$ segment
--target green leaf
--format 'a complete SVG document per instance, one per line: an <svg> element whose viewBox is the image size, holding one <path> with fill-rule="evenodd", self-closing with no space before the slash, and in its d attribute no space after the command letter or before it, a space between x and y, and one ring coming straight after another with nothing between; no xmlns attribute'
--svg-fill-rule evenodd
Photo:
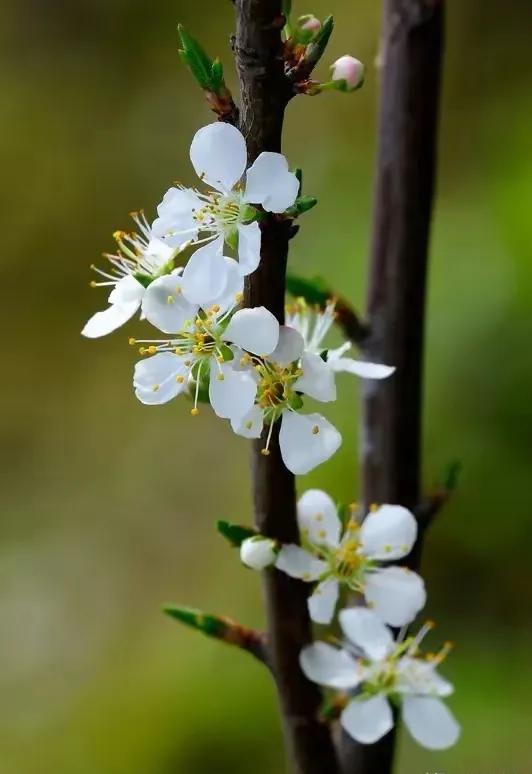
<svg viewBox="0 0 532 774"><path fill-rule="evenodd" d="M217 529L220 534L227 539L230 544L235 547L239 547L245 540L258 534L255 530L223 520L219 520L217 523Z"/></svg>
<svg viewBox="0 0 532 774"><path fill-rule="evenodd" d="M224 620L212 615L206 614L201 611L196 609L169 604L163 607L163 612L172 618L211 637L217 637L222 639L227 629L227 624Z"/></svg>
<svg viewBox="0 0 532 774"><path fill-rule="evenodd" d="M326 286L322 278L317 277L312 279L307 279L295 274L289 273L286 279L286 287L289 293L296 298L301 297L311 304L316 304L324 307L331 295Z"/></svg>
<svg viewBox="0 0 532 774"><path fill-rule="evenodd" d="M214 64L196 39L189 35L182 25L177 25L182 47L179 52L181 59L188 67L194 77L202 88L207 90L216 91L213 87L213 68ZM216 67L216 74L218 72Z"/></svg>
<svg viewBox="0 0 532 774"><path fill-rule="evenodd" d="M286 211L286 214L292 217L296 217L308 211L313 208L317 204L318 200L314 197L308 196L299 196L296 200L293 206Z"/></svg>

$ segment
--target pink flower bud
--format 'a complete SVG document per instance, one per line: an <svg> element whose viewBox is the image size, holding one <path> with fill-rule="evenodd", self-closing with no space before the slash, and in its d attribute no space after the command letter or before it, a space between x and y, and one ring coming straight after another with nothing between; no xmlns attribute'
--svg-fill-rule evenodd
<svg viewBox="0 0 532 774"><path fill-rule="evenodd" d="M305 16L300 17L299 21L299 25L301 29L311 33L315 35L320 32L321 28L321 21L316 17L310 14Z"/></svg>
<svg viewBox="0 0 532 774"><path fill-rule="evenodd" d="M349 55L344 55L334 62L331 67L332 71L332 77L333 81L343 80L346 82L348 90L354 90L360 86L364 78L364 65L357 59Z"/></svg>

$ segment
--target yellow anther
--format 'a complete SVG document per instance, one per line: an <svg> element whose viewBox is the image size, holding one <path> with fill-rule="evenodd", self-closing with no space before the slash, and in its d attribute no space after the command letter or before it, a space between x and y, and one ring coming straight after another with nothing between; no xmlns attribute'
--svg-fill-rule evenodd
<svg viewBox="0 0 532 774"><path fill-rule="evenodd" d="M318 425L315 425L312 429L312 433L315 435L319 434L320 430Z"/></svg>
<svg viewBox="0 0 532 774"><path fill-rule="evenodd" d="M221 306L217 304L213 305L213 306L211 311L216 314L217 313L220 311Z"/></svg>
<svg viewBox="0 0 532 774"><path fill-rule="evenodd" d="M192 365L192 361L190 360L186 360L185 359L184 364L186 367L190 367Z"/></svg>
<svg viewBox="0 0 532 774"><path fill-rule="evenodd" d="M183 376L179 375L176 378L176 382L180 384L184 383L185 379Z"/></svg>
<svg viewBox="0 0 532 774"><path fill-rule="evenodd" d="M372 503L369 508L370 512L375 512L378 510L378 506L376 503Z"/></svg>
<svg viewBox="0 0 532 774"><path fill-rule="evenodd" d="M360 505L356 502L353 502L348 505L348 509L352 512L358 510L359 506Z"/></svg>
<svg viewBox="0 0 532 774"><path fill-rule="evenodd" d="M424 626L429 629L434 629L436 625L434 621L430 619L425 622Z"/></svg>
<svg viewBox="0 0 532 774"><path fill-rule="evenodd" d="M261 454L264 456L269 456L270 454L270 453L269 449L265 448L264 448L262 449L261 450Z"/></svg>
<svg viewBox="0 0 532 774"><path fill-rule="evenodd" d="M153 392L157 392L160 388L160 385L158 384L153 384L152 386L152 390Z"/></svg>
<svg viewBox="0 0 532 774"><path fill-rule="evenodd" d="M128 340L128 342L130 346L134 346L136 343L136 339L132 337L131 336Z"/></svg>
<svg viewBox="0 0 532 774"><path fill-rule="evenodd" d="M320 530L318 533L318 537L322 538L322 539L326 537L327 535L327 534L325 530Z"/></svg>
<svg viewBox="0 0 532 774"><path fill-rule="evenodd" d="M167 304L171 304L175 303L175 299L174 296L170 295L168 295L166 301Z"/></svg>
<svg viewBox="0 0 532 774"><path fill-rule="evenodd" d="M196 416L200 413L198 408L197 407L193 407L195 408L192 408L190 413L191 413L192 416Z"/></svg>
<svg viewBox="0 0 532 774"><path fill-rule="evenodd" d="M224 381L225 378L223 373L218 373L216 378L217 378L218 381Z"/></svg>
<svg viewBox="0 0 532 774"><path fill-rule="evenodd" d="M179 347L175 347L177 348L174 348L174 353L177 355L182 355L182 351Z"/></svg>
<svg viewBox="0 0 532 774"><path fill-rule="evenodd" d="M314 517L317 522L319 522L323 521L323 514L321 513L316 513Z"/></svg>
<svg viewBox="0 0 532 774"><path fill-rule="evenodd" d="M392 545L388 544L387 544L383 546L383 550L387 553L390 553L392 550Z"/></svg>
<svg viewBox="0 0 532 774"><path fill-rule="evenodd" d="M237 303L240 303L243 299L244 296L242 292L237 292L235 296L235 299Z"/></svg>
<svg viewBox="0 0 532 774"><path fill-rule="evenodd" d="M175 294L178 295L182 293L182 288L180 286L176 286L174 289Z"/></svg>
<svg viewBox="0 0 532 774"><path fill-rule="evenodd" d="M360 526L357 521L353 520L355 519L350 519L347 524L347 530L357 530Z"/></svg>
<svg viewBox="0 0 532 774"><path fill-rule="evenodd" d="M119 230L118 230L113 233L113 237L116 241L120 241L126 236L127 236L126 232Z"/></svg>
<svg viewBox="0 0 532 774"><path fill-rule="evenodd" d="M96 282L97 281L91 280L89 284L91 288L95 288L98 287L98 283Z"/></svg>
<svg viewBox="0 0 532 774"><path fill-rule="evenodd" d="M139 349L139 353L142 355L145 355L147 353L147 349L146 348L141 346Z"/></svg>
<svg viewBox="0 0 532 774"><path fill-rule="evenodd" d="M245 426L247 430L251 430L253 425L252 421L247 421L245 424Z"/></svg>
<svg viewBox="0 0 532 774"><path fill-rule="evenodd" d="M150 345L147 350L150 355L152 355L156 353L157 351L157 347L154 345Z"/></svg>

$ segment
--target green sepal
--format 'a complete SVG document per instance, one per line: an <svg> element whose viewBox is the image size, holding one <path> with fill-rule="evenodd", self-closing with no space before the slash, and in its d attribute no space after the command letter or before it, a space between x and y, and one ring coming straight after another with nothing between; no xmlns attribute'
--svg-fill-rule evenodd
<svg viewBox="0 0 532 774"><path fill-rule="evenodd" d="M300 198L302 194L303 184L303 172L302 168L298 167L293 170L293 171L295 175L299 182L298 198L299 196Z"/></svg>
<svg viewBox="0 0 532 774"><path fill-rule="evenodd" d="M172 618L211 637L219 637L223 638L227 628L227 623L218 617L204 613L196 609L169 604L163 607L163 612Z"/></svg>
<svg viewBox="0 0 532 774"><path fill-rule="evenodd" d="M153 277L140 272L134 272L133 276L144 288L148 288L152 281L153 281Z"/></svg>
<svg viewBox="0 0 532 774"><path fill-rule="evenodd" d="M255 530L223 520L219 520L216 525L219 533L234 547L239 547L245 540L258 534Z"/></svg>
<svg viewBox="0 0 532 774"><path fill-rule="evenodd" d="M316 304L320 306L325 306L330 297L330 293L327 288L322 278L317 277L312 279L307 279L295 274L289 273L286 278L286 287L288 292L296 298L301 297L311 304Z"/></svg>
<svg viewBox="0 0 532 774"><path fill-rule="evenodd" d="M331 15L323 21L321 29L319 33L314 40L310 42L306 49L305 55L303 60L306 70L309 75L322 57L326 49L334 27L334 21Z"/></svg>
<svg viewBox="0 0 532 774"><path fill-rule="evenodd" d="M301 395L295 392L288 400L288 404L292 409L297 411L302 408L304 404Z"/></svg>
<svg viewBox="0 0 532 774"><path fill-rule="evenodd" d="M293 206L289 208L286 212L286 214L292 217L296 217L312 209L319 202L315 197L307 196L299 196L296 200Z"/></svg>
<svg viewBox="0 0 532 774"><path fill-rule="evenodd" d="M230 231L226 232L224 236L226 244L227 244L234 250L236 250L238 245L238 231L235 229Z"/></svg>
<svg viewBox="0 0 532 774"><path fill-rule="evenodd" d="M188 67L201 88L211 91L219 91L213 87L215 79L219 77L218 69L221 65L215 66L197 40L190 36L180 23L178 30L182 47L179 51L180 58ZM216 73L213 76L213 67Z"/></svg>
<svg viewBox="0 0 532 774"><path fill-rule="evenodd" d="M345 528L349 521L351 517L351 512L348 505L342 503L337 505L337 513L342 525Z"/></svg>

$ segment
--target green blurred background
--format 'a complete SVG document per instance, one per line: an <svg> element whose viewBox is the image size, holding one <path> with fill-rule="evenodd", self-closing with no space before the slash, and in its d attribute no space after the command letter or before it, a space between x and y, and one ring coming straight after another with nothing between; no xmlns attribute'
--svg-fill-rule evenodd
<svg viewBox="0 0 532 774"><path fill-rule="evenodd" d="M137 322L100 342L83 341L78 333L89 314L104 306L105 293L89 289L89 264L113 246L111 232L130 228L127 212L144 206L149 215L174 178L193 182L187 148L195 130L212 119L191 79L177 61L176 21L200 36L211 53L221 55L234 82L228 40L233 25L230 1L144 3L137 0L79 0L75 3L6 0L1 36L3 269L4 393L1 431L0 636L0 774L267 774L284 771L274 691L265 672L247 656L182 628L159 613L162 602L170 600L228 614L256 626L262 623L259 577L242 567L214 530L215 518L249 519L248 445L206 411L194 421L181 401L153 409L137 404L130 387L134 354L126 340L144 328ZM532 681L530 612L532 605L530 466L532 294L531 6L528 0L450 2L439 185L430 282L425 439L425 478L428 488L448 462L459 457L465 465L461 488L430 534L423 567L431 595L427 613L439 621L433 643L450 638L458 643L444 673L458 684L451 705L465 727L461 743L448 753L430 753L401 738L398 772L405 774L437 770L453 774L525 774L532 771L529 732ZM375 138L376 57L380 6L375 0L315 0L310 7L296 2L298 12L334 13L338 23L328 58L351 52L369 64L366 87L358 94L296 99L288 110L285 149L292 164L304 167L307 191L320 199L292 246L292 268L305 274L321 273L360 304L364 293ZM358 386L346 375L338 404L328 414L344 432L344 445L334 459L298 484L321 486L343 501L358 496L355 464Z"/></svg>

